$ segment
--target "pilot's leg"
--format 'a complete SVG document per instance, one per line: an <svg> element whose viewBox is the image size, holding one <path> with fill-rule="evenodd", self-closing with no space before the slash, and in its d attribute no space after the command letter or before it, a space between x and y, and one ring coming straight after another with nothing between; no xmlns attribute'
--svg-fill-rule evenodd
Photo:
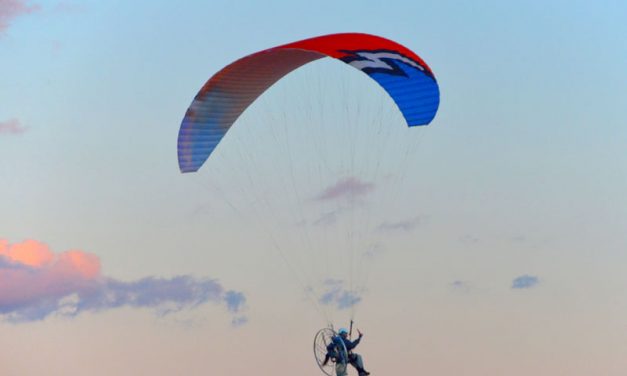
<svg viewBox="0 0 627 376"><path fill-rule="evenodd" d="M369 373L364 369L363 358L358 354L354 353L350 355L350 362L353 367L358 371L359 375L368 375Z"/></svg>
<svg viewBox="0 0 627 376"><path fill-rule="evenodd" d="M347 365L340 362L336 363L336 376L347 376Z"/></svg>

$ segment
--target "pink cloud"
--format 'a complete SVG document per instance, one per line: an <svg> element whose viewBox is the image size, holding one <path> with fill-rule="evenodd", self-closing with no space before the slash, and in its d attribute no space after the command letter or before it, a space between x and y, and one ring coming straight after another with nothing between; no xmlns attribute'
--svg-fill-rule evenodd
<svg viewBox="0 0 627 376"><path fill-rule="evenodd" d="M246 297L240 292L225 289L218 281L211 279L198 279L184 275L171 278L146 277L132 282L120 281L102 274L100 260L96 255L79 250L72 250L59 253L55 253L44 243L34 240L27 240L19 243L11 244L5 239L0 239L0 318L13 322L41 320L51 315L73 316L85 311L101 311L126 306L140 308L152 308L163 314L195 307L208 301L221 305L234 316L233 325L237 326L247 321L246 317L240 315L246 304Z"/></svg>
<svg viewBox="0 0 627 376"><path fill-rule="evenodd" d="M326 188L319 194L315 198L316 200L321 201L332 200L342 198L355 198L359 196L363 196L371 192L375 189L375 184L368 182L364 182L355 177L347 177L340 180L334 184Z"/></svg>
<svg viewBox="0 0 627 376"><path fill-rule="evenodd" d="M37 11L39 7L35 5L29 5L27 1L19 0L0 0L0 35L2 35L9 27L12 21L17 17Z"/></svg>
<svg viewBox="0 0 627 376"><path fill-rule="evenodd" d="M42 267L51 262L54 257L53 253L48 248L45 244L32 240L27 240L21 243L15 244L10 246L7 240L0 239L0 256L4 256L8 261L21 264L32 267Z"/></svg>
<svg viewBox="0 0 627 376"><path fill-rule="evenodd" d="M6 121L0 121L0 135L3 134L11 134L15 135L23 133L27 130L27 128L21 125L20 121L16 119L10 119Z"/></svg>
<svg viewBox="0 0 627 376"><path fill-rule="evenodd" d="M76 292L80 292L94 283L100 275L100 263L97 257L80 251L74 251L66 252L55 255L45 244L33 240L29 240L15 244L10 244L3 239L0 243L0 258L4 257L4 262L0 266L0 313L4 313L3 308L31 306L52 299L58 299Z"/></svg>

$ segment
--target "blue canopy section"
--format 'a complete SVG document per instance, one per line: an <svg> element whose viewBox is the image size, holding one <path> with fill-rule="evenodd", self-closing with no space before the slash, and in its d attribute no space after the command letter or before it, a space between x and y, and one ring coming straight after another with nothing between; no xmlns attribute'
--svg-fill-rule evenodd
<svg viewBox="0 0 627 376"><path fill-rule="evenodd" d="M435 79L421 70L401 62L397 62L398 68L403 71L404 75L394 74L378 71L367 73L370 77L376 81L387 91L401 111L409 126L427 125L435 116L439 106L439 88Z"/></svg>

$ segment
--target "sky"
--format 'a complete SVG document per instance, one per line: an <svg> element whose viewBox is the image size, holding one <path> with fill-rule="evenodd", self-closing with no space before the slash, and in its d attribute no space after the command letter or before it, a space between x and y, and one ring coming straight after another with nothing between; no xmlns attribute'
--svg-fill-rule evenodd
<svg viewBox="0 0 627 376"><path fill-rule="evenodd" d="M627 70L627 5L621 1L529 1L525 2L379 1L184 1L50 1L0 0L0 349L0 375L167 375L320 374L310 349L315 332L330 322L341 328L353 317L365 336L358 349L373 374L488 375L624 375L627 370L627 273L627 152ZM407 130L389 97L359 72L331 60L316 62L287 76L245 112L204 167L196 174L179 173L175 143L184 112L203 83L227 64L250 53L308 37L348 31L370 33L395 40L419 54L435 72L441 91L440 111L430 126Z"/></svg>

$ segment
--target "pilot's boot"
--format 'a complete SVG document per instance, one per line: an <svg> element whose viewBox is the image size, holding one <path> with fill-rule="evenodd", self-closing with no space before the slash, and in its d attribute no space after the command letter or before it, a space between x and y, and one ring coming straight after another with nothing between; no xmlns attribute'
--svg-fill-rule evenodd
<svg viewBox="0 0 627 376"><path fill-rule="evenodd" d="M361 376L367 376L371 374L363 368L360 367L354 364L355 367L358 372L358 375Z"/></svg>

